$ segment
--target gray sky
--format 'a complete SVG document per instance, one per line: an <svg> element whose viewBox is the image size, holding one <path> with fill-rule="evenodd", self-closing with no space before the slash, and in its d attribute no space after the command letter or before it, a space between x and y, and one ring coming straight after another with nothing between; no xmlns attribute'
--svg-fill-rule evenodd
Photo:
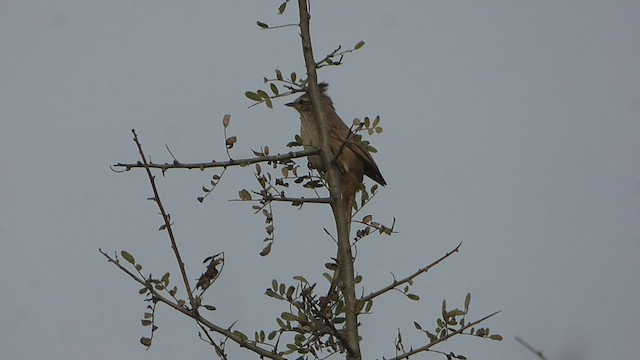
<svg viewBox="0 0 640 360"><path fill-rule="evenodd" d="M357 270L365 276L365 293L389 283L391 271L399 277L429 263L463 240L462 252L416 282L412 290L423 298L416 303L392 292L376 303L373 316L362 317L365 358L392 357L394 337L400 327L407 347L424 343L411 322L432 328L442 299L460 307L468 290L472 293L471 319L502 309L486 326L506 337L502 343L466 337L442 345L439 350L456 351L476 359L535 358L513 340L517 334L542 350L549 359L636 358L639 327L640 213L640 41L639 3L635 1L396 1L356 2L322 1L312 6L313 37L317 58L341 44L348 47L363 39L366 47L345 58L345 65L320 72L344 121L381 114L384 133L371 139L380 152L374 156L389 184L365 211L386 223L397 217L397 236L367 239L358 249ZM281 152L299 129L297 114L276 101L275 109L251 108L243 93L263 86L261 79L275 70L304 72L297 30L258 31L256 19L273 25L296 22L293 8L283 18L274 15L279 1L151 1L66 2L0 1L0 236L0 293L0 357L4 359L156 359L212 357L211 349L196 338L195 324L162 307L157 315L158 330L153 348L146 352L137 339L148 334L139 321L146 305L129 279L104 261L96 249L131 251L148 272L178 274L153 204L144 199L151 194L143 173L113 174L108 165L137 159L129 130L136 127L147 151L155 161L170 161L165 145L182 161L225 160L222 115L232 113L231 133L239 138L233 157L248 156L262 144ZM322 228L331 226L327 208L308 206L299 212L284 205L275 207L276 243L269 258L261 258L264 218L252 215L249 204L226 201L252 185L250 171L233 169L204 205L194 200L213 173L173 172L158 180L165 204L170 210L191 277L200 275L202 258L224 250L228 260L222 277L208 293L207 301L219 308L210 318L223 326L239 319L238 328L252 335L254 328L275 328L274 316L287 307L261 295L273 278L287 282L296 274L319 282L324 263L335 253ZM233 351L233 358L247 358L247 354Z"/></svg>

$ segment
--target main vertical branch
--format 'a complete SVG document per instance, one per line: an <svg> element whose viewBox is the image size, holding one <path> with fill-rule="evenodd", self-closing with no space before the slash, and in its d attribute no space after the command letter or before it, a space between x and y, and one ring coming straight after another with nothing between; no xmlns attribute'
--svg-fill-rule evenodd
<svg viewBox="0 0 640 360"><path fill-rule="evenodd" d="M356 307L354 259L351 251L350 236L350 215L347 211L351 206L344 206L345 201L352 201L349 197L343 196L342 182L342 175L335 164L331 150L329 128L326 117L321 108L320 95L317 83L316 65L311 44L309 22L310 18L307 0L298 0L302 45L308 80L307 89L311 98L313 110L313 116L320 131L321 141L321 155L331 196L331 205L337 230L338 240L338 259L339 273L346 310L346 335L349 360L360 360L361 356L359 344L358 323Z"/></svg>

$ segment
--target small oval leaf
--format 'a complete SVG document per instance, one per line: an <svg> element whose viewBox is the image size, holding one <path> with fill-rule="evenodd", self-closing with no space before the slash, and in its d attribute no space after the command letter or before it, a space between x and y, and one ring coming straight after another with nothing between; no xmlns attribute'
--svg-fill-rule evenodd
<svg viewBox="0 0 640 360"><path fill-rule="evenodd" d="M246 93L245 91L245 96L250 99L258 102L262 101L262 97L256 93L255 92L247 91Z"/></svg>
<svg viewBox="0 0 640 360"><path fill-rule="evenodd" d="M227 128L229 126L231 115L229 114L225 114L223 118L223 124L224 128Z"/></svg>
<svg viewBox="0 0 640 360"><path fill-rule="evenodd" d="M252 198L251 194L245 189L241 189L243 190L239 191L239 196L241 200L246 201L251 200Z"/></svg>
<svg viewBox="0 0 640 360"><path fill-rule="evenodd" d="M129 253L125 251L121 251L121 256L128 262L132 264L135 264L135 260L133 256Z"/></svg>

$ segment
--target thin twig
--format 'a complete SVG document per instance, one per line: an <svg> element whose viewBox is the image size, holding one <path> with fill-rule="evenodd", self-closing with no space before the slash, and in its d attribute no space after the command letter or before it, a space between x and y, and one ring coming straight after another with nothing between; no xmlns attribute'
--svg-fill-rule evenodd
<svg viewBox="0 0 640 360"><path fill-rule="evenodd" d="M298 204L307 203L327 204L331 203L331 198L306 198L302 197L298 198L292 197L267 196L266 199L255 199L251 200L233 199L227 201L260 201L265 200L270 202L272 201L289 202Z"/></svg>
<svg viewBox="0 0 640 360"><path fill-rule="evenodd" d="M458 252L462 242L455 247L455 248L427 266L420 269L414 273L400 280L395 280L389 285L362 298L361 301L368 301L373 299L393 289L402 284L409 282L421 274L425 273L438 264L450 256L454 253Z"/></svg>
<svg viewBox="0 0 640 360"><path fill-rule="evenodd" d="M298 25L299 24L295 24L291 23L293 24L285 24L273 26L269 26L265 28L266 27L261 27L261 30L266 30L283 28L290 27L297 27Z"/></svg>
<svg viewBox="0 0 640 360"><path fill-rule="evenodd" d="M212 337L210 336L208 331L201 322L197 322L199 327L200 327L206 336L209 341L209 343L213 346L216 353L220 358L224 360L228 360L228 359L224 351L220 346L216 344Z"/></svg>
<svg viewBox="0 0 640 360"><path fill-rule="evenodd" d="M540 350L538 350L534 347L526 342L521 338L517 336L514 339L527 349L532 352L539 358L542 360L547 360L546 358Z"/></svg>

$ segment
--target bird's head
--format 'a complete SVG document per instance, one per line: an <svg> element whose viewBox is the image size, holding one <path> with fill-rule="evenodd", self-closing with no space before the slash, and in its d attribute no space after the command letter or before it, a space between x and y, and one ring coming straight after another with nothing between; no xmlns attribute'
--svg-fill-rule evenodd
<svg viewBox="0 0 640 360"><path fill-rule="evenodd" d="M312 113L312 104L310 95L308 91L306 91L294 101L284 105L291 107L295 109L301 113ZM328 87L328 84L323 82L323 83L318 84L318 89L319 87L322 102L325 103L325 102L333 108L332 100L326 95L326 91Z"/></svg>

